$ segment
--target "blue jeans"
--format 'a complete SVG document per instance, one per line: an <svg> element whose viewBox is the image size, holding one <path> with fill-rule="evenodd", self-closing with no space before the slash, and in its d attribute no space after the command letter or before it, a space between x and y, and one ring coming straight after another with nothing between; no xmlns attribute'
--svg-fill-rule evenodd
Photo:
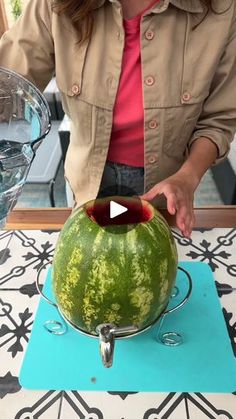
<svg viewBox="0 0 236 419"><path fill-rule="evenodd" d="M105 165L100 187L97 198L114 195L114 196L119 195L123 196L142 195L144 192L144 167L138 167L130 166L123 164L107 161Z"/></svg>

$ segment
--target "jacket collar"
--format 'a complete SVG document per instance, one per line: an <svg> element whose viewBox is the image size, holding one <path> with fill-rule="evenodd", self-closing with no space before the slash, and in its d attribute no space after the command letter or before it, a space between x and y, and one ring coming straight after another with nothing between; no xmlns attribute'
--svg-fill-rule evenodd
<svg viewBox="0 0 236 419"><path fill-rule="evenodd" d="M206 10L204 5L203 4L200 0L170 0L170 4L171 3L176 7L187 12L194 13L202 13Z"/></svg>
<svg viewBox="0 0 236 419"><path fill-rule="evenodd" d="M170 4L171 3L175 6L181 9L191 13L206 13L207 9L207 6L203 4L203 2L199 0L170 0ZM234 0L212 0L212 5L214 10L218 13L223 13L230 9L234 2Z"/></svg>
<svg viewBox="0 0 236 419"><path fill-rule="evenodd" d="M176 7L187 12L194 13L201 13L205 12L206 8L200 0L160 0L157 4L152 10L154 13L158 13L162 10L168 9L167 8L170 2L172 4ZM97 8L103 6L106 1L110 1L112 3L119 3L119 1L117 0L98 0L98 3Z"/></svg>

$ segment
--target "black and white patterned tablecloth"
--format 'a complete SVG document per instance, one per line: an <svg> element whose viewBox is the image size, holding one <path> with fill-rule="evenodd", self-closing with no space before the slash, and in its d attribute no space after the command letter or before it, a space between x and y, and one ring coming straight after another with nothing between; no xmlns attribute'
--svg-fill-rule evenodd
<svg viewBox="0 0 236 419"><path fill-rule="evenodd" d="M130 393L43 391L30 391L22 389L18 381L20 368L30 335L37 306L39 301L39 297L35 284L36 275L41 266L52 258L58 235L57 231L0 231L0 419L118 419L227 419L236 419L236 388L234 394L173 393ZM208 263L213 271L227 327L231 340L234 353L236 358L236 229L198 229L193 232L191 239L184 239L177 230L173 230L178 248L179 260L204 261Z"/></svg>

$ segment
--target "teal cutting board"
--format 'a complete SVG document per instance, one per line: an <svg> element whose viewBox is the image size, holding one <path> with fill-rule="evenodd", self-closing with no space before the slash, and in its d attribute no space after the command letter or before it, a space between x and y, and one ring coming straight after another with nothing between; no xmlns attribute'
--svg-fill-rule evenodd
<svg viewBox="0 0 236 419"><path fill-rule="evenodd" d="M176 331L183 336L183 344L177 347L167 347L156 340L158 324L141 334L128 339L116 340L113 366L107 369L103 366L100 358L98 340L84 335L69 327L65 335L57 336L50 334L43 326L46 320L61 320L57 310L41 298L34 323L33 328L20 373L20 384L27 389L48 390L143 391L174 392L232 392L236 390L236 361L232 349L215 284L214 277L208 265L200 262L183 262L179 264L190 273L193 283L193 289L190 299L182 308L166 317L162 328L163 332ZM172 300L172 305L180 301L187 289L187 282L183 273L179 270L177 278L177 284L181 291L177 297ZM50 269L44 287L44 291L47 296L52 297Z"/></svg>

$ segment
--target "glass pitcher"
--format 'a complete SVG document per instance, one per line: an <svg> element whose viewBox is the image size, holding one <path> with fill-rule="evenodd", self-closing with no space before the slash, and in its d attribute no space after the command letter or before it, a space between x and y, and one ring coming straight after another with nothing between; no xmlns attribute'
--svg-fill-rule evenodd
<svg viewBox="0 0 236 419"><path fill-rule="evenodd" d="M4 68L0 67L0 229L4 227L7 216L15 205L23 187L37 148L50 130L51 125L50 118L50 111L47 102L38 89L30 82L20 75Z"/></svg>

